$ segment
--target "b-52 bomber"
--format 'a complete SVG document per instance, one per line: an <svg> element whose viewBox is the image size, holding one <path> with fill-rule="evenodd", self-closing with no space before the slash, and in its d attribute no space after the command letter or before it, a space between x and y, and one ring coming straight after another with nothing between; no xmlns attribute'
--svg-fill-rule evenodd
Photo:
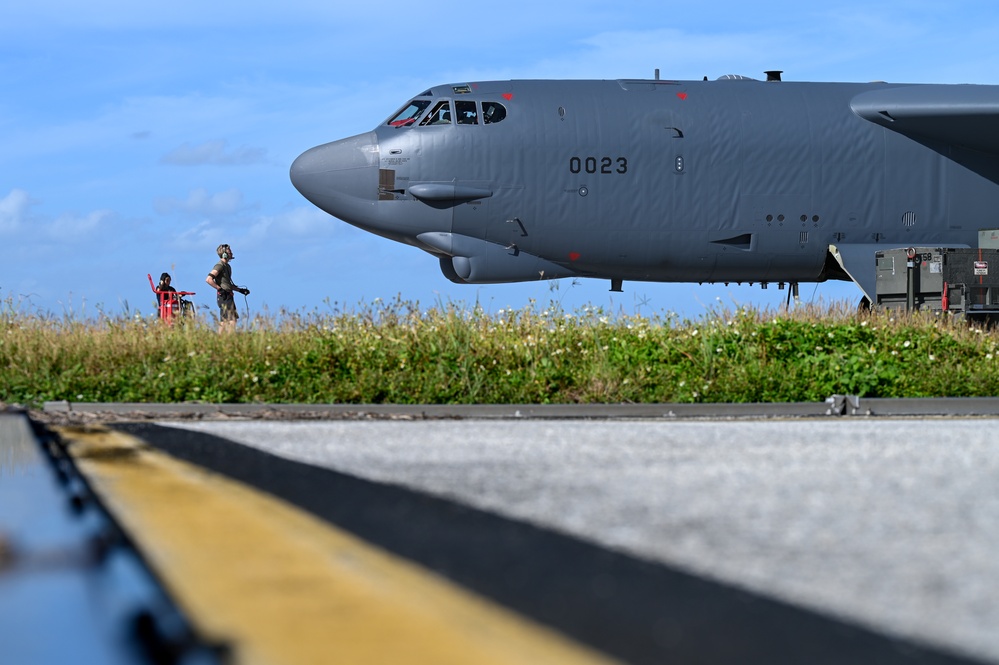
<svg viewBox="0 0 999 665"><path fill-rule="evenodd" d="M852 280L874 300L876 250L909 246L974 247L981 229L999 227L999 86L923 84L790 82L771 71L765 80L732 75L709 81L640 80L523 80L471 82L435 86L418 95L372 131L315 147L298 156L289 170L293 184L309 201L333 216L368 231L421 249L438 258L443 275L455 283L477 284L575 277L608 279L615 292L627 281L789 283Z"/></svg>

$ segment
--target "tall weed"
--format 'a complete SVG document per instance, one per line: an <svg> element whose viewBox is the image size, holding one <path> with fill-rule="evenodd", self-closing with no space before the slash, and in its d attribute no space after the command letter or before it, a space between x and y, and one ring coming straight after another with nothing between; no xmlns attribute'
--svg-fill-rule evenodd
<svg viewBox="0 0 999 665"><path fill-rule="evenodd" d="M51 400L98 402L459 403L773 402L822 400L835 393L877 397L970 396L999 395L999 355L995 332L944 317L879 313L861 316L842 306L800 307L788 311L719 307L692 321L667 313L644 316L611 315L593 306L566 313L556 300L543 309L536 305L490 314L476 307L442 302L428 308L399 299L347 308L327 302L327 311L259 313L235 334L219 336L212 321L190 321L171 326L133 314L82 319L68 313L60 317L28 313L10 299L0 302L0 402L36 405Z"/></svg>

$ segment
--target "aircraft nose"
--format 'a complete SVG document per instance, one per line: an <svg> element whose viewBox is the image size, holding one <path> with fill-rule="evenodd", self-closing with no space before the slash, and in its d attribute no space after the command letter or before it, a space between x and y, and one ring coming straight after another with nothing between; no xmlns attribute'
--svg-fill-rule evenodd
<svg viewBox="0 0 999 665"><path fill-rule="evenodd" d="M349 214L353 203L377 201L378 192L378 146L375 132L370 132L308 149L295 160L290 169L290 178L296 189L308 200L325 211L338 217Z"/></svg>

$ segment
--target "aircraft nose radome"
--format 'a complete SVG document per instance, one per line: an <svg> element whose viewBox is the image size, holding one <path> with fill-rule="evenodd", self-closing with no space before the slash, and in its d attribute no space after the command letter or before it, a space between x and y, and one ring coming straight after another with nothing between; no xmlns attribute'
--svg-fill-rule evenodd
<svg viewBox="0 0 999 665"><path fill-rule="evenodd" d="M290 177L295 188L312 203L336 216L337 200L358 199L373 201L377 199L378 147L375 134L370 132L309 149L298 157L290 167Z"/></svg>

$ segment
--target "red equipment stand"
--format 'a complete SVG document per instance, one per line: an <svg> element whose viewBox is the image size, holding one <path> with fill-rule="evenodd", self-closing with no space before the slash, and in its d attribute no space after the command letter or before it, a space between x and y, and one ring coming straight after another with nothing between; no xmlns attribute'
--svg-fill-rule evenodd
<svg viewBox="0 0 999 665"><path fill-rule="evenodd" d="M159 318L172 325L174 316L182 314L181 296L192 296L196 294L195 292L179 291L158 291L152 280L151 274L147 274L151 288L157 296Z"/></svg>

